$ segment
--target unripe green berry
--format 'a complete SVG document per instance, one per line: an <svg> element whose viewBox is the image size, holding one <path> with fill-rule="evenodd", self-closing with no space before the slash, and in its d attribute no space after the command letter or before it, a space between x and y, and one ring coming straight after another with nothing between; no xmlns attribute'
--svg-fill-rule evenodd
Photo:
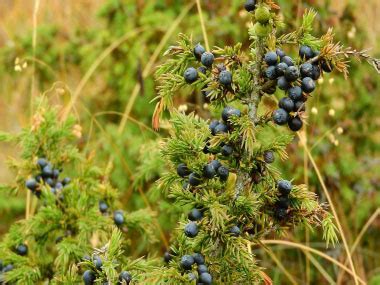
<svg viewBox="0 0 380 285"><path fill-rule="evenodd" d="M255 17L256 21L262 24L267 24L270 19L270 10L265 6L259 6L255 11Z"/></svg>
<svg viewBox="0 0 380 285"><path fill-rule="evenodd" d="M271 33L272 29L273 28L269 25L265 25L258 23L256 23L253 28L254 29L254 33L256 36L261 38L266 37Z"/></svg>

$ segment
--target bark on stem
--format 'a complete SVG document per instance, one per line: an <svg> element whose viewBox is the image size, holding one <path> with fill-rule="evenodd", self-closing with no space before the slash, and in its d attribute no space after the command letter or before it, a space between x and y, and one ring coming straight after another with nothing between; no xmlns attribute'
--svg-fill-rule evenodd
<svg viewBox="0 0 380 285"><path fill-rule="evenodd" d="M253 61L252 67L253 83L253 89L251 93L252 94L248 94L246 102L248 103L248 115L254 126L257 116L257 111L259 103L261 99L260 93L261 89L260 82L261 68L261 64L264 52L264 41L260 39L256 39L256 46ZM235 199L237 199L244 189L245 185L249 184L251 181L251 175L239 167L237 173L237 180L235 190ZM245 156L249 154L244 153Z"/></svg>

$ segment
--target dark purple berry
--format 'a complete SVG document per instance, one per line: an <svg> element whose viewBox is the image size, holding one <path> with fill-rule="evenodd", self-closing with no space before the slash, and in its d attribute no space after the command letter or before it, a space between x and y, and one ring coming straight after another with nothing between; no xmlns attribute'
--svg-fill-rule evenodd
<svg viewBox="0 0 380 285"><path fill-rule="evenodd" d="M197 236L199 231L198 226L195 222L191 222L187 224L184 229L184 232L187 237L193 238Z"/></svg>
<svg viewBox="0 0 380 285"><path fill-rule="evenodd" d="M194 82L198 79L198 72L195 68L191 67L187 69L186 70L184 73L184 78L186 82L190 84Z"/></svg>
<svg viewBox="0 0 380 285"><path fill-rule="evenodd" d="M233 151L233 148L232 147L228 145L224 145L221 150L221 154L224 156L228 156L232 155Z"/></svg>
<svg viewBox="0 0 380 285"><path fill-rule="evenodd" d="M313 79L309 77L306 77L302 79L301 87L304 92L306 93L310 93L314 91L316 87L315 83Z"/></svg>
<svg viewBox="0 0 380 285"><path fill-rule="evenodd" d="M90 270L86 270L83 274L82 278L83 280L85 285L90 285L94 284L96 277L94 272Z"/></svg>
<svg viewBox="0 0 380 285"><path fill-rule="evenodd" d="M119 276L119 283L117 284L130 284L130 283L132 280L132 275L127 271L122 271Z"/></svg>
<svg viewBox="0 0 380 285"><path fill-rule="evenodd" d="M222 71L221 71L219 75L219 82L224 85L227 86L231 84L232 82L232 76L231 72L230 72L226 70Z"/></svg>
<svg viewBox="0 0 380 285"><path fill-rule="evenodd" d="M278 57L282 58L283 57L286 55L284 51L282 49L278 48L276 50L276 55L277 53Z"/></svg>
<svg viewBox="0 0 380 285"><path fill-rule="evenodd" d="M212 284L212 276L207 272L203 272L205 273L200 274L199 281L202 281L200 282L206 285L208 285Z"/></svg>
<svg viewBox="0 0 380 285"><path fill-rule="evenodd" d="M195 262L193 256L189 255L184 255L183 257L182 255L181 261L181 265L183 269L187 270L191 270L192 267Z"/></svg>
<svg viewBox="0 0 380 285"><path fill-rule="evenodd" d="M285 56L281 58L281 62L286 63L290 68L290 66L294 66L294 63L292 58L288 56Z"/></svg>
<svg viewBox="0 0 380 285"><path fill-rule="evenodd" d="M214 55L212 53L208 52L204 52L201 57L201 62L204 66L209 67L211 67L214 61Z"/></svg>
<svg viewBox="0 0 380 285"><path fill-rule="evenodd" d="M44 158L39 158L37 161L37 165L42 169L48 164L47 160Z"/></svg>
<svg viewBox="0 0 380 285"><path fill-rule="evenodd" d="M273 118L274 122L278 125L284 125L288 122L289 114L285 110L280 108L280 109L275 110L273 114Z"/></svg>
<svg viewBox="0 0 380 285"><path fill-rule="evenodd" d="M11 271L15 268L14 267L12 264L9 264L5 266L4 267L2 271L4 273Z"/></svg>
<svg viewBox="0 0 380 285"><path fill-rule="evenodd" d="M265 162L271 164L269 163L273 163L275 161L275 157L273 152L271 151L265 151L263 155L264 159Z"/></svg>
<svg viewBox="0 0 380 285"><path fill-rule="evenodd" d="M222 181L226 181L228 179L229 173L229 169L224 166L220 166L217 171L219 177Z"/></svg>
<svg viewBox="0 0 380 285"><path fill-rule="evenodd" d="M279 102L279 107L283 109L288 112L288 113L293 111L294 107L294 102L288 97L283 97Z"/></svg>
<svg viewBox="0 0 380 285"><path fill-rule="evenodd" d="M275 211L275 217L279 220L284 220L287 216L287 210L282 208L276 208Z"/></svg>
<svg viewBox="0 0 380 285"><path fill-rule="evenodd" d="M279 180L277 186L278 189L281 194L285 196L289 195L290 191L291 193L292 186L291 182L287 180Z"/></svg>
<svg viewBox="0 0 380 285"><path fill-rule="evenodd" d="M222 112L222 119L227 123L232 116L240 117L241 115L241 111L238 109L234 108L230 106L228 106L224 108Z"/></svg>
<svg viewBox="0 0 380 285"><path fill-rule="evenodd" d="M57 182L54 187L58 190L60 190L64 187L63 186L62 182Z"/></svg>
<svg viewBox="0 0 380 285"><path fill-rule="evenodd" d="M200 253L194 253L193 256L195 263L199 265L203 265L205 262L204 256Z"/></svg>
<svg viewBox="0 0 380 285"><path fill-rule="evenodd" d="M122 211L115 211L114 215L113 219L114 217L114 220L115 224L119 226L123 224L124 222L124 216Z"/></svg>
<svg viewBox="0 0 380 285"><path fill-rule="evenodd" d="M301 87L297 86L292 86L294 87L289 88L288 93L289 98L293 100L293 101L297 101L302 99L303 98L302 91Z"/></svg>
<svg viewBox="0 0 380 285"><path fill-rule="evenodd" d="M290 82L296 81L300 75L299 72L298 68L294 66L290 66L286 69L285 74L285 78Z"/></svg>
<svg viewBox="0 0 380 285"><path fill-rule="evenodd" d="M25 184L25 185L29 190L33 191L33 192L37 190L38 186L38 181L37 183L36 179L32 178L30 179L28 179Z"/></svg>
<svg viewBox="0 0 380 285"><path fill-rule="evenodd" d="M215 134L227 133L228 131L228 126L222 123L219 123L215 128Z"/></svg>
<svg viewBox="0 0 380 285"><path fill-rule="evenodd" d="M280 63L276 65L275 69L276 71L276 75L277 77L285 75L285 71L287 70L288 66L286 63L282 62L280 62Z"/></svg>
<svg viewBox="0 0 380 285"><path fill-rule="evenodd" d="M164 262L168 263L172 260L172 256L167 250L164 254L164 258L163 256L164 260Z"/></svg>
<svg viewBox="0 0 380 285"><path fill-rule="evenodd" d="M192 186L197 186L201 184L201 177L196 173L191 173L189 176L189 184Z"/></svg>
<svg viewBox="0 0 380 285"><path fill-rule="evenodd" d="M59 177L60 171L59 169L54 169L53 172L53 178L56 179Z"/></svg>
<svg viewBox="0 0 380 285"><path fill-rule="evenodd" d="M282 76L277 79L277 86L282 90L288 90L291 86L290 84L284 76Z"/></svg>
<svg viewBox="0 0 380 285"><path fill-rule="evenodd" d="M219 123L220 122L216 120L212 120L209 125L209 128L212 134L214 135L216 134L215 129L216 127Z"/></svg>
<svg viewBox="0 0 380 285"><path fill-rule="evenodd" d="M246 10L246 11L251 12L255 10L256 6L256 0L247 0L244 6Z"/></svg>
<svg viewBox="0 0 380 285"><path fill-rule="evenodd" d="M290 118L288 122L288 125L291 130L295 132L300 130L302 128L303 124L302 120L298 117L300 116L297 116Z"/></svg>
<svg viewBox="0 0 380 285"><path fill-rule="evenodd" d="M55 184L53 179L49 177L49 179L48 177L45 181L47 185L48 184L50 187L53 187Z"/></svg>
<svg viewBox="0 0 380 285"><path fill-rule="evenodd" d="M16 247L16 251L18 255L23 256L27 255L28 251L28 249L27 245L23 244L21 244Z"/></svg>
<svg viewBox="0 0 380 285"><path fill-rule="evenodd" d="M38 183L42 183L43 181L42 175L37 175L36 174L35 179Z"/></svg>
<svg viewBox="0 0 380 285"><path fill-rule="evenodd" d="M285 209L288 209L289 205L289 200L287 196L281 196L276 203L277 207Z"/></svg>
<svg viewBox="0 0 380 285"><path fill-rule="evenodd" d="M53 171L50 165L49 164L47 165L42 169L42 173L41 173L43 178L45 179L51 177L49 178L53 177Z"/></svg>
<svg viewBox="0 0 380 285"><path fill-rule="evenodd" d="M299 50L299 57L300 55L301 59L306 60L313 58L314 54L313 50L308 46L302 45Z"/></svg>
<svg viewBox="0 0 380 285"><path fill-rule="evenodd" d="M199 43L194 47L194 51L193 52L195 57L199 60L201 59L202 54L206 51L204 47Z"/></svg>
<svg viewBox="0 0 380 285"><path fill-rule="evenodd" d="M212 164L210 163L206 165L205 165L203 169L203 176L209 179L210 179L214 178L216 174L216 170Z"/></svg>
<svg viewBox="0 0 380 285"><path fill-rule="evenodd" d="M278 57L276 53L276 52L271 51L271 52L266 53L264 57L264 61L270 66L272 66L276 65L278 61Z"/></svg>
<svg viewBox="0 0 380 285"><path fill-rule="evenodd" d="M232 235L236 237L240 235L241 231L239 227L235 225L231 227L230 232Z"/></svg>
<svg viewBox="0 0 380 285"><path fill-rule="evenodd" d="M314 80L318 80L320 78L321 74L321 70L319 66L320 65L313 64L312 76L309 76Z"/></svg>
<svg viewBox="0 0 380 285"><path fill-rule="evenodd" d="M210 162L211 166L212 164L217 171L222 165L218 160L213 160Z"/></svg>
<svg viewBox="0 0 380 285"><path fill-rule="evenodd" d="M181 177L185 177L191 173L186 164L184 163L180 163L177 167L177 174Z"/></svg>
<svg viewBox="0 0 380 285"><path fill-rule="evenodd" d="M265 76L269 79L273 80L277 78L276 67L274 66L270 66L266 69L265 74Z"/></svg>
<svg viewBox="0 0 380 285"><path fill-rule="evenodd" d="M106 213L108 209L108 206L106 202L102 201L100 201L99 204L99 209L101 213Z"/></svg>
<svg viewBox="0 0 380 285"><path fill-rule="evenodd" d="M62 180L62 184L65 186L68 185L71 181L72 180L68 177L66 177Z"/></svg>
<svg viewBox="0 0 380 285"><path fill-rule="evenodd" d="M206 265L202 264L198 266L198 270L197 268L199 274L201 274L209 271L208 270L208 269Z"/></svg>
<svg viewBox="0 0 380 285"><path fill-rule="evenodd" d="M198 209L195 208L191 210L188 215L188 219L192 221L196 221L201 220L203 216L202 212Z"/></svg>
<svg viewBox="0 0 380 285"><path fill-rule="evenodd" d="M100 257L98 255L94 255L96 256L93 256L93 263L95 267L97 270L101 270L102 265L102 261Z"/></svg>
<svg viewBox="0 0 380 285"><path fill-rule="evenodd" d="M310 63L303 63L300 67L300 71L301 75L303 78L306 77L312 77L313 75L313 65Z"/></svg>

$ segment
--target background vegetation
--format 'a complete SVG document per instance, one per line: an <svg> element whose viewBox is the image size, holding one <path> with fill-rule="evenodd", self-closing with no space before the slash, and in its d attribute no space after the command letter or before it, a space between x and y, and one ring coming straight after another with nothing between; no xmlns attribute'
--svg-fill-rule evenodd
<svg viewBox="0 0 380 285"><path fill-rule="evenodd" d="M123 207L132 210L148 207L157 212L158 219L155 223L157 241L151 250L159 255L164 251L171 229L175 227L180 209L174 209L157 189L154 181L164 169L158 155L157 142L167 135L169 126L164 123L160 133L151 130L151 119L155 105L149 102L156 96L153 74L155 67L163 61L163 51L176 40L179 32L192 35L195 41L204 41L197 7L194 1L158 0L91 0L74 1L42 0L38 1L6 0L0 2L0 130L13 133L19 130L31 121L33 98L44 92L53 104L61 107L62 115L73 112L80 122L76 129L77 145L100 166L113 166L111 174L114 186L121 190ZM301 134L308 142L309 149L326 186L331 194L347 239L353 249L353 257L359 275L370 284L380 284L380 220L379 216L380 196L380 125L379 102L380 81L374 70L366 65L354 64L351 70L351 80L347 81L333 73L319 81L320 87L308 104L315 106L308 109L308 126ZM298 24L305 8L314 7L321 17L314 29L321 32L332 26L341 43L359 49L372 48L370 52L374 57L380 58L379 20L380 2L373 0L364 2L319 0L319 1L281 0L282 13L290 28ZM336 279L336 267L315 256L279 243L255 252L275 284L327 284ZM202 0L202 5L209 46L231 44L239 41L248 46L247 26L248 16L242 6L243 0L223 1ZM300 183L306 183L324 200L321 184L305 151L296 140L291 147L292 161L280 166ZM10 225L25 215L25 192L15 196L0 191L0 235L6 232ZM326 250L317 231L299 229L296 233L285 237L288 241L303 244L324 252L339 262L345 262L344 251L340 245ZM18 149L2 142L0 154L0 183L12 183L13 175L6 168L7 157L18 155ZM205 113L201 93L186 98L178 94L175 105L189 112L195 110L201 115ZM140 256L146 245L140 243L133 255ZM347 284L342 276L339 281Z"/></svg>

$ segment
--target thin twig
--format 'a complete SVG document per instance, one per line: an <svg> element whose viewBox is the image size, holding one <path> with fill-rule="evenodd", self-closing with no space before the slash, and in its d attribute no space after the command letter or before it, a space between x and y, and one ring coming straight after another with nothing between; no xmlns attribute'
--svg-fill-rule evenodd
<svg viewBox="0 0 380 285"><path fill-rule="evenodd" d="M280 269L293 285L297 285L298 283L294 278L292 275L285 267L282 263L273 252L273 251L268 248L264 248L264 249L276 264L278 267Z"/></svg>
<svg viewBox="0 0 380 285"><path fill-rule="evenodd" d="M364 285L367 283L365 282L351 270L343 264L326 254L320 251L302 244L288 241L280 240L262 240L259 242L266 245L273 244L280 245L284 245L292 247L301 249L301 250L310 252L320 256L334 264L344 270L352 276L357 278L358 282Z"/></svg>
<svg viewBox="0 0 380 285"><path fill-rule="evenodd" d="M207 35L206 29L203 17L202 10L200 2L200 0L196 0L197 7L200 21L201 26L204 40L206 48L209 52L210 48Z"/></svg>
<svg viewBox="0 0 380 285"><path fill-rule="evenodd" d="M304 172L304 184L305 184L307 188L309 188L308 169L308 157L306 151L303 152L304 164L303 168ZM306 259L305 261L306 265L306 269L305 273L306 277L306 284L309 285L310 283L310 260L309 256L306 255ZM310 228L306 227L305 232L305 241L307 246L309 246L310 238L310 234L309 229ZM302 133L304 137L305 143L306 146L308 141L307 132L307 126L305 125Z"/></svg>
<svg viewBox="0 0 380 285"><path fill-rule="evenodd" d="M40 2L40 0L35 0L34 4L33 17L33 34L32 41L33 57L35 57L37 41L37 18ZM33 115L34 111L33 110L35 87L35 61L33 61L32 68L32 76L31 87L30 104L31 122L33 119ZM29 219L30 215L31 208L32 196L30 191L27 191L26 204L25 215L26 219Z"/></svg>
<svg viewBox="0 0 380 285"><path fill-rule="evenodd" d="M71 110L74 106L81 92L88 81L102 62L106 59L108 55L112 53L116 49L123 43L127 40L137 35L143 31L143 28L139 28L132 31L129 31L124 35L115 41L100 54L96 60L95 60L82 78L74 92L72 97L68 105L64 110L62 116L62 121L66 120L68 115L70 114Z"/></svg>
<svg viewBox="0 0 380 285"><path fill-rule="evenodd" d="M307 259L312 262L316 269L323 275L326 280L331 285L335 285L336 283L333 279L328 273L325 269L317 260L317 259L308 252L307 251L303 251ZM345 272L344 270L343 272Z"/></svg>
<svg viewBox="0 0 380 285"><path fill-rule="evenodd" d="M162 39L161 41L150 58L146 66L143 71L142 77L144 79L149 75L153 68L154 63L169 39L179 24L187 14L194 4L193 2L186 6L186 7L173 23ZM140 83L137 83L134 88L131 96L124 110L123 115L118 128L118 134L121 134L124 130L129 117L130 113L141 88ZM107 168L112 166L113 160L114 158L111 156L108 161Z"/></svg>
<svg viewBox="0 0 380 285"><path fill-rule="evenodd" d="M380 208L378 208L371 216L367 221L361 230L359 234L356 238L351 248L351 253L352 255L355 251L361 240L371 224L375 221L375 220L380 214ZM342 281L344 276L344 271L338 276L338 280L337 282L339 285ZM347 265L348 261L348 259L347 258L344 262L344 265Z"/></svg>
<svg viewBox="0 0 380 285"><path fill-rule="evenodd" d="M325 184L322 176L317 165L316 164L303 138L297 133L300 140L303 145L304 149L308 156L310 161L311 162L316 173L325 195L331 208L331 210L336 221L336 224L340 233L346 253L352 270L355 283L356 284L358 284L358 276L356 273L355 267L352 258L351 253L349 249L347 241L345 237L343 229L339 220L339 216L338 216L334 205L330 195Z"/></svg>

